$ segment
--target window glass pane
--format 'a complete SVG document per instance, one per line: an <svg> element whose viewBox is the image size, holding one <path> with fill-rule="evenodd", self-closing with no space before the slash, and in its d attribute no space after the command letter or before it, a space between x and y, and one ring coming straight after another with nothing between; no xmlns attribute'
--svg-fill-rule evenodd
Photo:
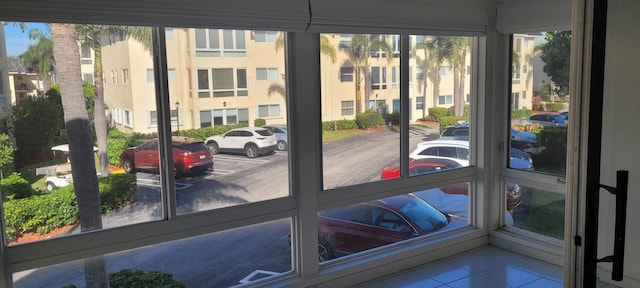
<svg viewBox="0 0 640 288"><path fill-rule="evenodd" d="M363 252L374 248L420 237L425 237L469 225L469 195L467 182L446 187L429 189L408 194L401 195L324 210L318 213L318 247L320 262L325 261L355 253Z"/></svg>
<svg viewBox="0 0 640 288"><path fill-rule="evenodd" d="M196 48L207 48L207 38L206 40L207 34L207 30L205 29L195 29L195 36Z"/></svg>
<svg viewBox="0 0 640 288"><path fill-rule="evenodd" d="M564 236L565 197L564 193L553 192L538 188L529 186L519 185L521 192L521 196L519 200L515 199L507 194L506 209L513 208L513 223L506 222L507 225L553 238L563 240ZM507 184L507 189L512 186L517 184Z"/></svg>
<svg viewBox="0 0 640 288"><path fill-rule="evenodd" d="M175 83L176 81L176 73L175 69L168 69L168 82L171 83Z"/></svg>
<svg viewBox="0 0 640 288"><path fill-rule="evenodd" d="M104 229L144 222L162 220L163 208L160 201L162 190L158 184L159 176L154 170L159 167L158 149L148 150L148 159L136 161L136 151L127 149L130 142L134 146L158 135L155 94L153 83L154 71L146 67L153 67L152 56L131 38L124 39L101 33L79 37L77 41L66 42L52 36L51 30L60 31L61 25L53 23L23 23L27 26L24 33L17 28L15 37L7 38L7 46L24 48L18 55L36 47L37 40L32 46L20 45L19 41L29 39L29 30L51 28L43 32L46 39L41 44L67 47L57 51L58 55L55 68L60 87L66 87L70 92L60 97L80 105L64 107L55 97L24 97L13 106L13 138L20 149L12 152L14 158L31 165L9 163L3 173L5 180L12 178L16 181L29 174L29 189L15 192L3 188L3 222L7 244L11 246L56 237L67 237L93 230L87 220L95 220ZM94 36L105 41L111 40L110 45L103 46L101 62L105 78L101 91L94 91L103 95L107 110L94 115L104 117L104 127L93 127L93 116L87 117L86 131L75 130L79 126L65 125L63 114L74 109L78 112L87 112L85 105L85 86L80 75L86 74L85 80L92 81L94 63L93 54L86 40ZM17 75L12 83L29 95L51 94L53 85L48 66L44 71ZM50 64L55 55L43 53L32 59L38 65ZM130 78L126 86L117 78L126 71L138 76ZM105 136L108 145L101 147L94 140L93 133ZM80 193L75 193L75 186L80 184L98 189L87 189ZM98 148L103 149L109 156L101 162L98 156ZM137 168L149 169L150 173L143 176L136 173ZM143 55L135 59L121 56L127 54ZM80 150L81 145L87 145L86 153ZM65 77L65 73L71 73L79 77ZM8 90L0 80L0 90ZM135 27L150 32L150 27ZM63 61L59 59L74 59L78 61ZM67 143L67 135L73 142ZM139 136L133 137L134 129ZM94 202L100 198L100 204ZM7 24L4 28L15 25Z"/></svg>
<svg viewBox="0 0 640 288"><path fill-rule="evenodd" d="M120 287L182 287L174 284L180 283L187 287L233 287L241 285L252 286L263 286L256 282L269 277L276 276L292 271L291 248L287 239L291 225L291 219L282 219L183 239L120 252L104 255L107 274L116 273L120 276ZM87 287L84 276L86 259L46 267L13 273L14 287L68 287L64 285L72 284L78 287ZM161 286L126 286L135 284L142 285L139 281L131 283L122 280L136 281L141 278L143 272L150 278L158 281L163 280ZM130 277L123 277L127 271L123 269L129 269ZM157 275L151 276L152 271L156 271Z"/></svg>
<svg viewBox="0 0 640 288"><path fill-rule="evenodd" d="M208 29L209 31L209 47L207 48L214 49L220 49L219 40L219 30L217 29Z"/></svg>
<svg viewBox="0 0 640 288"><path fill-rule="evenodd" d="M511 121L509 132L510 145L513 151L520 153L528 153L533 162L533 171L543 173L553 174L564 177L566 172L567 140L567 123L569 119L568 111L570 106L570 98L568 92L571 33L567 31L520 34L513 35L514 46L512 54L513 68L510 103ZM509 168L520 169L515 163L510 163ZM521 71L519 67L531 67Z"/></svg>
<svg viewBox="0 0 640 288"><path fill-rule="evenodd" d="M323 145L323 182L326 189L375 181L379 180L379 173L388 163L399 162L399 134L385 125L392 112L388 104L394 99L400 99L399 91L380 86L382 68L400 65L400 57L389 59L363 52L375 47L385 46L391 48L391 37L379 37L382 35L358 34L345 34L338 37L338 34L322 34L324 46L320 50L334 49L340 52L336 61L321 61L322 87L329 87L322 90L322 121L329 124L332 130L323 131L323 142L336 142L332 145ZM356 115L366 112L371 120L359 129L355 121ZM342 45L342 43L364 43L357 47ZM371 91L374 84L380 88L373 93ZM328 55L323 54L319 56L330 60ZM342 66L348 62L355 66ZM360 155L357 157L348 157L344 155ZM334 131L332 127L337 127L339 131ZM385 42L379 39L390 40Z"/></svg>
<svg viewBox="0 0 640 288"><path fill-rule="evenodd" d="M289 196L288 151L278 149L277 141L281 138L261 136L253 130L257 118L267 118L266 124L287 125L285 93L268 93L272 87L281 87L273 91L284 91L285 83L283 78L266 81L257 81L256 73L264 68L268 79L270 69L285 74L284 50L276 51L274 45L257 45L254 37L244 37L254 35L255 31L209 29L209 38L213 39L214 30L218 33L225 49L238 49L248 45L253 47L244 54L235 54L232 58L223 50L223 54L211 54L185 58L183 54L193 50L188 42L176 43L188 39L193 39L197 29L189 28L174 28L175 39L167 43L167 60L169 67L175 69L175 84L169 86L171 110L176 110L175 102L180 101L179 114L172 128L173 133L183 135L187 130L213 127L217 129L203 129L199 135L213 154L214 169L195 175L186 175L177 181L177 213L181 215L225 207L240 205ZM227 137L223 133L236 131L238 124L244 124L243 133L248 133L248 137ZM263 116L261 110L263 104L265 111ZM263 171L255 174L256 169ZM197 85L198 89L193 89L193 85ZM195 81L190 83L180 81Z"/></svg>

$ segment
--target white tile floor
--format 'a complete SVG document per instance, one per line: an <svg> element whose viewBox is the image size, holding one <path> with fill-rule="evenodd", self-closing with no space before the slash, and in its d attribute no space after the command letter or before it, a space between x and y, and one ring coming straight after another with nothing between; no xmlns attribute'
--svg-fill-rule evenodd
<svg viewBox="0 0 640 288"><path fill-rule="evenodd" d="M369 281L358 286L362 288L382 288L397 287L410 288L449 287L453 288L516 287L531 288L535 287L548 288L563 287L563 272L562 267L491 246L487 246L460 254L451 256L438 261L429 263L391 275ZM599 282L598 288L611 288L616 287Z"/></svg>

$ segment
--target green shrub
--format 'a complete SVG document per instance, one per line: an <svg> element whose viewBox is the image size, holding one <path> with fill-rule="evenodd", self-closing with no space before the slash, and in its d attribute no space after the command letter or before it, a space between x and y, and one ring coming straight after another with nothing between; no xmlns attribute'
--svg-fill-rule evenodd
<svg viewBox="0 0 640 288"><path fill-rule="evenodd" d="M14 172L7 177L1 180L0 184L4 200L13 199L19 199L28 197L33 195L34 193L29 182L23 178L22 178L20 173Z"/></svg>
<svg viewBox="0 0 640 288"><path fill-rule="evenodd" d="M562 110L564 106L563 103L545 103L545 107L547 111L550 111L557 112Z"/></svg>
<svg viewBox="0 0 640 288"><path fill-rule="evenodd" d="M338 130L345 130L358 129L358 125L355 120L348 120L344 119L342 120L338 120L336 121L336 125Z"/></svg>
<svg viewBox="0 0 640 288"><path fill-rule="evenodd" d="M394 112L390 114L387 114L385 118L386 122L386 123L390 123L393 125L399 125L400 121L400 114L399 112L394 110Z"/></svg>
<svg viewBox="0 0 640 288"><path fill-rule="evenodd" d="M468 117L462 116L456 117L450 116L446 116L448 117L442 117L440 120L440 127L439 125L440 132L444 131L447 127L454 126L461 120L468 120Z"/></svg>
<svg viewBox="0 0 640 288"><path fill-rule="evenodd" d="M322 122L322 130L325 131L333 131L335 127L336 123L333 121L326 121Z"/></svg>
<svg viewBox="0 0 640 288"><path fill-rule="evenodd" d="M111 288L128 288L132 287L155 288L187 288L184 284L173 279L172 274L159 271L150 271L146 273L141 270L124 269L117 272L109 273L108 281ZM61 288L77 288L74 284L67 284Z"/></svg>
<svg viewBox="0 0 640 288"><path fill-rule="evenodd" d="M532 111L527 109L515 109L511 111L511 117L514 118L521 118L528 117L532 115Z"/></svg>
<svg viewBox="0 0 640 288"><path fill-rule="evenodd" d="M260 127L266 125L266 121L265 119L257 118L254 121L254 126L256 127Z"/></svg>
<svg viewBox="0 0 640 288"><path fill-rule="evenodd" d="M78 219L78 210L73 185L68 185L43 195L36 195L26 198L9 201L5 203L4 208L6 231L8 241L12 241L18 238L21 234L32 232L43 234L47 233L57 228L76 223ZM103 213L133 202L136 185L135 175L125 174L117 174L99 178L101 205Z"/></svg>
<svg viewBox="0 0 640 288"><path fill-rule="evenodd" d="M187 288L184 284L173 279L172 274L159 271L150 271L146 273L144 271L140 270L123 269L118 272L109 273L109 284L111 288L147 287L160 288Z"/></svg>
<svg viewBox="0 0 640 288"><path fill-rule="evenodd" d="M448 116L448 110L447 108L439 107L433 107L428 109L430 119L435 122L439 122L442 117L444 117Z"/></svg>
<svg viewBox="0 0 640 288"><path fill-rule="evenodd" d="M12 241L16 239L23 233L36 232L42 234L47 233L57 228L72 224L76 222L78 218L78 210L72 184L53 191L47 194L33 196L21 199L6 202L4 205L4 211L6 232L8 241Z"/></svg>
<svg viewBox="0 0 640 288"><path fill-rule="evenodd" d="M99 177L99 184L101 204L101 209L103 213L107 213L114 209L122 207L131 203L134 199L137 187L136 176L132 174L114 174L107 177Z"/></svg>
<svg viewBox="0 0 640 288"><path fill-rule="evenodd" d="M368 110L362 113L356 115L356 120L355 120L357 124L359 129L369 129L384 125L384 120L381 115L377 111L370 109L368 109Z"/></svg>
<svg viewBox="0 0 640 288"><path fill-rule="evenodd" d="M465 104L463 108L463 114L462 116L468 117L470 114L470 106L469 104ZM445 116L455 116L455 106L450 106L452 107L447 108L447 115Z"/></svg>

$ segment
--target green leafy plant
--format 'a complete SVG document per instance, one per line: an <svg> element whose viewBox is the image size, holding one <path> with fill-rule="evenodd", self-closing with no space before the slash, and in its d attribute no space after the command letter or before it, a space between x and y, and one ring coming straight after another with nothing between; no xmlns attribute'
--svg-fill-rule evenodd
<svg viewBox="0 0 640 288"><path fill-rule="evenodd" d="M254 121L254 126L256 127L260 127L266 125L266 120L261 118L256 118Z"/></svg>
<svg viewBox="0 0 640 288"><path fill-rule="evenodd" d="M556 112L561 111L564 107L563 103L559 103L555 102L557 103L545 103L545 107L547 111L551 111Z"/></svg>
<svg viewBox="0 0 640 288"><path fill-rule="evenodd" d="M448 116L446 117L442 117L440 120L440 127L439 125L440 132L444 131L447 127L454 126L458 123L458 121L464 120L468 120L468 117L462 116L457 117L453 116Z"/></svg>
<svg viewBox="0 0 640 288"><path fill-rule="evenodd" d="M337 120L336 123L338 130L343 130L358 129L358 125L355 120L348 120L344 119L342 120Z"/></svg>
<svg viewBox="0 0 640 288"><path fill-rule="evenodd" d="M14 172L7 177L1 180L0 185L2 190L3 200L14 199L19 199L28 197L33 195L34 192L30 184L26 179L22 178L20 174L16 172Z"/></svg>
<svg viewBox="0 0 640 288"><path fill-rule="evenodd" d="M435 122L440 122L440 120L443 116L444 117L448 116L448 110L447 108L439 107L433 107L428 109L430 119Z"/></svg>
<svg viewBox="0 0 640 288"><path fill-rule="evenodd" d="M356 120L355 120L358 126L358 128L363 129L369 129L384 125L384 120L381 115L377 111L370 109L369 109L363 113L357 114L356 116Z"/></svg>
<svg viewBox="0 0 640 288"><path fill-rule="evenodd" d="M184 284L173 279L172 274L159 271L152 271L146 272L139 270L123 269L118 272L110 273L109 276L109 284L111 288L128 288L132 287L149 288L187 288Z"/></svg>
<svg viewBox="0 0 640 288"><path fill-rule="evenodd" d="M528 117L532 115L532 111L527 109L515 109L511 111L511 117L514 118L521 118Z"/></svg>

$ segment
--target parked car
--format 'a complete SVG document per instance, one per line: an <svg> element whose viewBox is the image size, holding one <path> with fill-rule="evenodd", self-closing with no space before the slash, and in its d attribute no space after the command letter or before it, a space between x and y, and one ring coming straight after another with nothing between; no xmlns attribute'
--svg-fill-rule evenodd
<svg viewBox="0 0 640 288"><path fill-rule="evenodd" d="M423 158L409 163L409 176L413 176L426 174L453 168L463 167L458 163L449 159L437 158ZM521 204L521 199L522 189L518 184L508 183L506 188L507 210L512 211ZM468 198L469 190L467 183L459 183L444 186L437 190L453 195L464 195ZM400 168L396 165L389 167L383 168L381 179L391 179L400 177ZM447 206L452 205L458 208L457 204L452 204L448 202L443 206L437 203L432 203L429 200L422 198L443 212L456 215L456 210L452 210ZM519 159L512 159L510 165L515 166L510 168L517 169L522 166L530 166L529 162ZM459 197L452 197L449 197L459 199Z"/></svg>
<svg viewBox="0 0 640 288"><path fill-rule="evenodd" d="M67 186L73 183L72 173L67 173L69 174L62 174L51 176L46 177L45 180L45 187L47 191L52 191L59 188Z"/></svg>
<svg viewBox="0 0 640 288"><path fill-rule="evenodd" d="M469 166L469 144L468 140L454 139L436 139L438 140L425 141L418 143L415 149L409 156L411 161L424 158L444 158L453 160L457 162L462 166Z"/></svg>
<svg viewBox="0 0 640 288"><path fill-rule="evenodd" d="M519 131L515 129L511 128L510 131L510 137L511 141L510 144L512 148L525 149L534 148L538 146L537 141L537 136L533 133L528 132L524 131ZM463 126L457 125L455 126L447 127L441 134L441 139L447 139L468 140L469 134L469 126Z"/></svg>
<svg viewBox="0 0 640 288"><path fill-rule="evenodd" d="M445 227L450 223L451 218L415 195L407 194L367 202L325 210L318 212L318 231L319 235L318 246L320 261L325 261L340 255L355 253L404 240L432 233Z"/></svg>
<svg viewBox="0 0 640 288"><path fill-rule="evenodd" d="M274 125L266 125L262 126L262 128L266 128L276 136L277 144L277 149L281 151L284 151L288 149L288 136L287 129L286 125L280 125L276 124Z"/></svg>
<svg viewBox="0 0 640 288"><path fill-rule="evenodd" d="M566 120L570 119L569 118L569 112L567 111L562 112L560 113L565 119Z"/></svg>
<svg viewBox="0 0 640 288"><path fill-rule="evenodd" d="M420 175L440 171L448 169L462 167L457 161L449 159L443 158L424 158L409 162L409 176ZM396 178L400 177L400 168L397 164L393 166L383 168L382 172L381 179L389 179Z"/></svg>
<svg viewBox="0 0 640 288"><path fill-rule="evenodd" d="M554 114L548 113L550 114L536 114L529 117L528 119L530 123L535 123L540 124L544 126L565 126L565 122L566 120L564 116L560 114Z"/></svg>
<svg viewBox="0 0 640 288"><path fill-rule="evenodd" d="M213 169L213 157L209 150L202 141L193 138L183 137L172 137L173 155L176 176L181 176L184 174L190 174L203 173L209 169ZM120 154L120 163L126 173L134 173L139 170L154 171L159 171L159 164L160 164L158 139L151 139L137 146L126 149Z"/></svg>
<svg viewBox="0 0 640 288"><path fill-rule="evenodd" d="M272 154L277 146L276 136L268 130L264 128L254 127L246 127L244 128L238 128L230 130L221 135L210 136L205 139L205 142L212 154L223 153L237 153L244 154L251 159L263 155Z"/></svg>

